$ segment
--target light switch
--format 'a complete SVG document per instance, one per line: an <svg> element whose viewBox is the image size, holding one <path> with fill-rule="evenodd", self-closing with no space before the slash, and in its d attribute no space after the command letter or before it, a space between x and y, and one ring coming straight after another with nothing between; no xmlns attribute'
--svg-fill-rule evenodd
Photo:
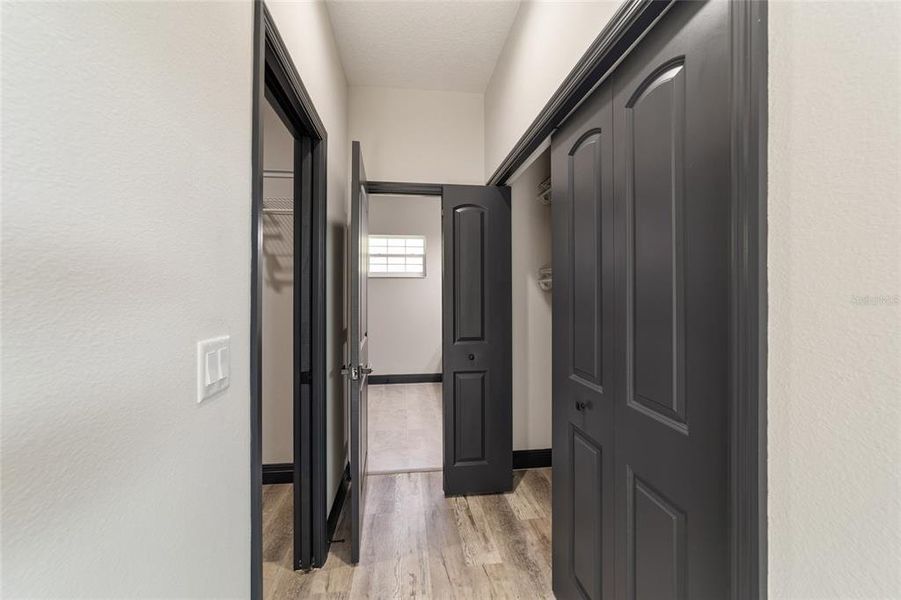
<svg viewBox="0 0 901 600"><path fill-rule="evenodd" d="M197 347L197 403L201 402L206 399L216 395L228 388L230 381L229 348L230 336L223 336L198 342Z"/></svg>

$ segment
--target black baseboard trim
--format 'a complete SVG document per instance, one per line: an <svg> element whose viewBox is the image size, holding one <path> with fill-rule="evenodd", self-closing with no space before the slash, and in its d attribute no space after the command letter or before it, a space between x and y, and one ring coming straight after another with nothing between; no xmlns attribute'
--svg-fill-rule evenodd
<svg viewBox="0 0 901 600"><path fill-rule="evenodd" d="M274 484L284 484L293 482L293 463L275 463L273 464L266 464L262 465L262 481L263 485Z"/></svg>
<svg viewBox="0 0 901 600"><path fill-rule="evenodd" d="M329 543L333 540L340 516L343 509L349 488L350 480L349 463L346 463L342 478L335 495L334 501L327 520L327 537Z"/></svg>
<svg viewBox="0 0 901 600"><path fill-rule="evenodd" d="M515 450L512 457L513 469L517 469L540 468L551 467L552 461L552 450L549 448L545 449L521 450Z"/></svg>
<svg viewBox="0 0 901 600"><path fill-rule="evenodd" d="M374 385L381 384L398 384L421 383L434 383L442 381L442 373L425 373L423 374L399 374L377 375L370 375L368 379L369 383Z"/></svg>

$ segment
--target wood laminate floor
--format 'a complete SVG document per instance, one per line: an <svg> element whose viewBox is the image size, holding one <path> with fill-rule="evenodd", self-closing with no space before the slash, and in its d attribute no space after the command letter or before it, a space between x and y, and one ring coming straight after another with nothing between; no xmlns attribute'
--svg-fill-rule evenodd
<svg viewBox="0 0 901 600"><path fill-rule="evenodd" d="M335 535L348 541L333 543L325 567L305 573L292 571L291 485L267 485L263 492L264 594L266 599L347 598L474 598L551 598L551 469L514 471L514 490L508 494L444 498L441 471L369 476L360 564L349 565L349 527L344 517Z"/></svg>

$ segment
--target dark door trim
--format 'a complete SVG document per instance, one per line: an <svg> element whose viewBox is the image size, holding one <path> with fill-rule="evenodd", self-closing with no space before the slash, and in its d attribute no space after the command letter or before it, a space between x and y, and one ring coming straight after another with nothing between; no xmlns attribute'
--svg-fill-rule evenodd
<svg viewBox="0 0 901 600"><path fill-rule="evenodd" d="M369 194L411 195L434 196L442 196L443 184L425 183L395 182L370 181L366 185L366 189Z"/></svg>
<svg viewBox="0 0 901 600"><path fill-rule="evenodd" d="M767 63L767 4L765 0L732 0L730 4L732 79L732 236L731 343L732 347L730 461L731 476L732 600L765 600L767 593L767 433L767 402L766 391L767 367ZM599 85L677 0L626 0L487 182L491 185L506 184L511 176L584 99Z"/></svg>
<svg viewBox="0 0 901 600"><path fill-rule="evenodd" d="M767 598L767 395L767 148L768 124L767 74L768 64L767 3L761 0L749 1L733 0L731 4L732 88L732 332L731 456L732 486L732 566L733 600L754 600Z"/></svg>
<svg viewBox="0 0 901 600"><path fill-rule="evenodd" d="M250 345L251 446L250 450L251 522L251 598L262 598L262 374L262 290L263 286L262 241L263 170L262 107L269 97L286 122L291 124L309 146L311 182L309 241L311 290L310 305L310 369L307 373L295 367L295 384L310 384L309 406L295 406L303 415L302 438L294 442L304 460L295 462L293 480L309 481L311 496L309 500L311 544L295 568L307 568L324 563L328 548L326 496L325 415L325 330L326 156L327 132L300 77L270 13L262 0L255 0L254 7L252 132L251 304Z"/></svg>

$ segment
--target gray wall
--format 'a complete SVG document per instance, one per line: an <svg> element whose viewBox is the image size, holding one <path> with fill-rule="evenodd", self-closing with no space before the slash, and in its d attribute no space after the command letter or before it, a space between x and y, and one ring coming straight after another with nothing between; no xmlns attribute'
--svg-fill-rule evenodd
<svg viewBox="0 0 901 600"><path fill-rule="evenodd" d="M293 304L294 296L293 273L293 215L264 215L262 315L262 455L264 464L293 462ZM263 159L265 169L293 170L294 150L294 139L269 103L263 103L263 134L264 146ZM264 178L264 196L293 199L294 180L283 178Z"/></svg>
<svg viewBox="0 0 901 600"><path fill-rule="evenodd" d="M441 373L442 315L441 288L442 268L441 200L437 197L398 196L372 195L370 199L369 225L371 234L414 234L426 236L426 278L369 278L369 312L370 358L375 374Z"/></svg>

